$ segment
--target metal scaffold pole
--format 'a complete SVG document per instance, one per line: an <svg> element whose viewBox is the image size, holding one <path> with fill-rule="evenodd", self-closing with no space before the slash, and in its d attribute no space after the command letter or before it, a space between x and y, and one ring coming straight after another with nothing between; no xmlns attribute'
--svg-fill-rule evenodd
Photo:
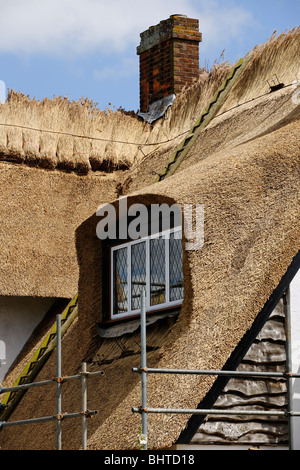
<svg viewBox="0 0 300 470"><path fill-rule="evenodd" d="M61 318L58 314L56 318L57 330L57 387L57 443L57 450L61 450L62 446L62 425L61 421L62 413L62 408L61 385Z"/></svg>
<svg viewBox="0 0 300 470"><path fill-rule="evenodd" d="M146 320L145 297L145 292L143 288L140 301L141 301L141 371L142 393L142 430L143 438L145 442L143 445L143 449L146 450L148 449L147 434L148 434L147 425L147 412L145 411L147 408L147 374L146 370L147 368L146 345Z"/></svg>
<svg viewBox="0 0 300 470"><path fill-rule="evenodd" d="M86 374L87 370L86 369L86 363L84 363L83 362L81 371L82 381L82 413L83 411L82 420L82 449L85 450L87 449L87 426L86 421L87 415L86 417L87 407L87 393Z"/></svg>
<svg viewBox="0 0 300 470"><path fill-rule="evenodd" d="M287 388L287 413L288 419L289 441L289 450L294 450L293 421L292 423L293 409L293 385L292 362L291 339L291 326L290 303L290 294L289 290L283 295L283 300L285 319L285 325L286 347L286 366Z"/></svg>

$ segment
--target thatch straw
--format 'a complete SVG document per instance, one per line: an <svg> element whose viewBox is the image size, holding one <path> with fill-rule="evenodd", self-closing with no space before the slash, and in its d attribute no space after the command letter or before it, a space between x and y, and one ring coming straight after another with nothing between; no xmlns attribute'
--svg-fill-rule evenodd
<svg viewBox="0 0 300 470"><path fill-rule="evenodd" d="M300 243L299 220L300 212L298 131L299 121L258 140L257 145L247 144L236 149L214 156L158 184L144 189L129 198L130 203L139 202L145 203L170 202L194 204L203 203L205 207L205 243L201 252L184 252L185 298L180 317L156 356L151 358L158 367L221 369L268 299L299 249ZM101 283L96 276L98 264L97 246L91 237L97 220L93 217L78 230L78 245L81 274L79 286L81 315L92 320L101 316ZM140 383L127 393L122 390L124 398L115 410L112 406L110 415L95 431L90 441L91 447L112 449L134 447L137 418L130 414L130 408L140 403ZM176 377L150 377L148 387L149 406L184 408L196 407L209 389L212 383L211 379L203 378L180 379ZM188 417L165 416L150 417L149 439L154 447L166 447L174 444L185 424ZM117 385L119 377L113 377L113 368L109 379Z"/></svg>
<svg viewBox="0 0 300 470"><path fill-rule="evenodd" d="M201 70L198 82L189 90L184 90L178 97L172 109L168 111L168 120L163 119L152 125L146 124L133 113L127 113L122 110L113 111L109 109L102 111L90 100L71 101L61 97L37 101L11 90L6 103L0 106L0 159L44 168L78 172L85 174L91 171L125 169L139 162L143 157L153 151L156 145L162 150L166 147L162 142L169 141L176 145L180 140L180 135L191 127L228 72L228 63L214 67L210 73ZM188 99L190 106L184 106Z"/></svg>
<svg viewBox="0 0 300 470"><path fill-rule="evenodd" d="M122 157L116 153L105 157L106 147L111 140L128 141L128 133L134 134L135 126L140 134L143 125L136 117L130 116L123 112L100 111L91 101L85 100L71 102L64 98L43 99L41 102L10 90L6 104L0 106L0 148L2 159L9 161L15 161L50 169L54 168L81 173L88 173L91 169L89 158L97 158L100 163L105 158L110 159L113 168L124 161L131 162L138 152L137 146L127 146L126 153L122 152ZM121 144L116 144L117 152Z"/></svg>
<svg viewBox="0 0 300 470"><path fill-rule="evenodd" d="M162 120L153 126L146 124L129 114L121 111L100 111L90 100L70 103L68 99L58 98L37 101L11 91L6 104L0 105L0 144L1 176L2 230L6 235L1 246L4 262L0 266L1 274L0 292L4 295L73 296L77 289L78 272L74 240L74 233L77 226L103 202L114 200L118 193L129 168L135 166L156 148L160 153L179 142L176 136L189 129L198 113L205 105L206 100L212 96L229 68L225 65L214 69L210 74L202 71L199 81L191 90L187 90L179 97L172 110L168 112L169 120ZM143 147L141 152L136 145L121 142L138 142L151 144L159 140L172 141L166 144ZM78 180L65 172L80 174ZM95 138L79 138L79 134ZM64 170L50 173L44 170ZM191 106L185 106L187 99ZM81 175L88 175L84 180ZM93 179L94 172L98 175Z"/></svg>
<svg viewBox="0 0 300 470"><path fill-rule="evenodd" d="M179 319L158 350L149 354L148 366L163 367L221 369L280 281L300 246L299 219L300 215L299 170L299 120L260 139L254 143L244 144L233 150L214 155L158 184L149 186L129 197L129 203L175 202L192 204L203 203L205 207L205 244L200 252L184 252L185 299ZM141 362L138 355L117 359L105 367L105 377L89 384L90 409L99 409L99 415L89 426L90 432L89 449L124 449L136 447L140 417L131 413L131 407L140 405L140 380L130 369ZM78 256L80 268L78 321L63 343L64 374L77 372L93 340L92 331L95 322L100 320L102 314L101 259L101 242L94 236L98 217L92 216L77 231ZM148 384L148 406L195 408L212 386L212 379L191 377L187 378L150 376ZM0 436L2 448L55 448L55 430L49 424L33 428L30 434L27 429L4 430ZM150 415L149 420L149 441L154 448L165 448L173 444L186 424L188 416ZM55 411L49 394L45 401L41 391L30 391L11 419L19 419L32 415L47 415ZM70 413L80 406L80 388L70 384L64 390L64 406ZM80 430L74 434L74 425L65 424L63 432L65 448L79 448ZM55 357L42 372L40 379L55 375Z"/></svg>
<svg viewBox="0 0 300 470"><path fill-rule="evenodd" d="M43 169L39 167L30 167L23 165L0 162L0 176L1 192L0 196L1 210L1 244L2 262L0 266L0 295L20 296L59 297L72 298L78 287L78 268L76 258L74 235L77 226L96 210L99 205L104 199L108 201L115 199L116 195L116 187L120 177L113 174L105 174L101 177L92 176L82 176Z"/></svg>
<svg viewBox="0 0 300 470"><path fill-rule="evenodd" d="M254 48L252 57L246 69L226 100L220 112L269 92L270 90L269 84L274 85L281 83L285 85L290 85L291 83L300 79L300 65L299 61L300 51L300 26L277 36L276 30L270 39L265 43Z"/></svg>
<svg viewBox="0 0 300 470"><path fill-rule="evenodd" d="M158 349L148 354L148 365L162 367L221 369L247 331L282 278L300 246L299 139L300 122L297 108L294 114L285 109L287 120L282 122L276 107L289 97L283 92L262 101L255 112L250 106L245 113L235 110L219 119L217 128L212 126L197 142L197 151L187 166L160 183L154 185L153 168L158 172L169 157L172 145L165 146L163 153L157 149L136 166L123 186L123 192L130 195L129 202L156 203L205 204L205 242L201 251L184 251L184 274L185 296L179 319ZM131 413L131 408L140 404L140 377L133 374L131 368L140 364L139 354L120 358L105 366L105 376L89 383L89 409L99 409L99 416L89 424L89 449L119 449L136 448L140 417ZM63 373L67 375L79 371L81 361L86 358L94 339L93 330L95 324L102 316L102 282L101 276L102 256L102 245L95 235L98 218L93 214L77 229L76 236L79 269L79 318L63 341ZM195 408L211 388L212 379L205 377L150 376L148 384L148 406ZM55 426L45 424L40 426L2 430L0 437L1 449L55 449ZM149 443L155 448L165 448L175 443L187 422L188 416L152 415L149 419ZM25 397L11 419L55 414L55 390L45 395L44 391L33 389ZM181 108L179 100L170 111L170 120L154 126L154 132L145 140L162 136L167 125L169 133L181 131L192 118L187 109L193 100L192 95ZM244 72L243 83L256 84L252 90L238 84L228 99L227 105L237 104L239 97L252 97L254 91L259 92L263 71L258 61L255 67L258 71L259 81L252 74L254 65ZM63 449L80 448L80 427L75 423L63 423ZM64 408L69 412L80 410L80 384L70 383L64 389ZM275 118L266 128L261 121L258 126L252 116L257 116L267 107L265 118L276 109ZM55 376L55 357L52 357L38 379ZM246 143L236 130L242 122L251 138ZM287 37L295 51L299 40L298 30ZM286 77L291 78L294 73L294 66L288 59ZM264 67L269 67L265 74L273 73L272 63L266 61ZM82 177L81 183L83 196L89 193ZM277 46L273 39L266 49L275 50ZM227 141L223 149L219 148L222 134ZM277 53L277 67L285 52ZM66 272L61 272L60 282L66 282ZM101 202L108 202L102 188ZM217 88L212 82L207 91ZM186 120L181 122L179 109ZM55 186L56 191L62 190L60 186Z"/></svg>
<svg viewBox="0 0 300 470"><path fill-rule="evenodd" d="M177 170L177 172L187 168L218 151L223 151L241 144L273 131L299 118L300 106L293 103L292 98L296 85L288 86L300 77L300 28L296 28L279 36L273 35L269 41L251 51L251 57L241 76L235 84L217 114L199 138L196 144L185 158ZM180 108L181 98L184 105L184 99L189 97L186 108L199 116L213 96L212 89L216 91L218 87L208 86L211 80L219 87L228 73L228 64L222 64L213 69L210 76L205 72L206 78L202 88L197 84L178 100L177 107L171 111L178 116L186 113ZM168 148L164 149L156 148L150 158L146 158L132 170L129 183L132 191L154 182L173 156L177 146L170 143ZM275 80L274 73L286 87L272 94L266 80ZM203 97L208 100L204 105Z"/></svg>

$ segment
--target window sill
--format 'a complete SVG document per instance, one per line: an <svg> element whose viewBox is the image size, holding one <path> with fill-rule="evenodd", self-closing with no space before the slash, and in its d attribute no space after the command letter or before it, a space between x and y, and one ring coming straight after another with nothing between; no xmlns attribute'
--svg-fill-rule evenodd
<svg viewBox="0 0 300 470"><path fill-rule="evenodd" d="M121 336L125 334L132 333L137 330L140 326L140 316L138 315L134 317L128 317L117 320L111 320L99 323L96 323L96 327L97 333L100 338L115 338ZM173 309L168 311L164 311L159 313L155 312L147 314L146 321L146 326L150 325L161 319L169 317L174 317L179 315L181 307L177 307Z"/></svg>

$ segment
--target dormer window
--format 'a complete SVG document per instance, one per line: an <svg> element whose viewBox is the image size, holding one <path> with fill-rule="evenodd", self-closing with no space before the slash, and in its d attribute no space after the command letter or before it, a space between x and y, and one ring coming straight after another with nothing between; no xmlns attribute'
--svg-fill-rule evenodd
<svg viewBox="0 0 300 470"><path fill-rule="evenodd" d="M136 240L110 247L110 284L111 288L110 309L110 319L115 320L140 314L140 296L143 288L146 293L146 312L152 312L181 306L183 298L182 247L182 232L181 227L177 227L152 235Z"/></svg>

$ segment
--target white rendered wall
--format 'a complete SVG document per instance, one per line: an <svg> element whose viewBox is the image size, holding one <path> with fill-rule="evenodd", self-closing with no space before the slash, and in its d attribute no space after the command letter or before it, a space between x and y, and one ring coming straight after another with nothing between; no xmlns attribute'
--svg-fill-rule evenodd
<svg viewBox="0 0 300 470"><path fill-rule="evenodd" d="M44 299L25 297L3 297L0 297L0 384L11 365L18 355L36 327L42 319L53 303L55 299Z"/></svg>
<svg viewBox="0 0 300 470"><path fill-rule="evenodd" d="M300 374L300 269L290 285L290 298L291 320L292 367L292 372ZM293 423L293 446L295 450L300 450L300 417L294 417L292 421ZM293 411L300 412L300 379L293 379Z"/></svg>

